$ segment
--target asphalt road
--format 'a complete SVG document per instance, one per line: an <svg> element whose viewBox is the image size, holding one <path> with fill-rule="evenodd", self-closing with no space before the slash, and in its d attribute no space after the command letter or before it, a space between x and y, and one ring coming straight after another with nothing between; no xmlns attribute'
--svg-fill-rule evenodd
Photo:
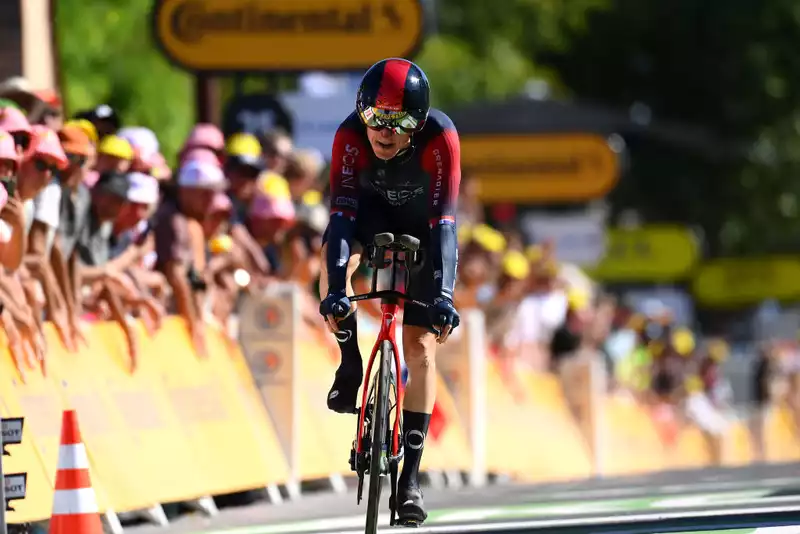
<svg viewBox="0 0 800 534"><path fill-rule="evenodd" d="M419 533L494 532L501 534L529 532L545 532L557 534L592 533L664 534L668 532L718 532L728 534L800 534L800 464L759 466L738 469L713 469L664 473L642 476L539 485L506 484L475 488L426 490L425 497L430 516L424 527L414 530ZM217 517L209 518L196 514L186 515L174 520L168 528L147 525L126 527L126 532L138 534L269 534L352 533L363 532L364 503L356 505L354 492L339 494L322 492L305 495L298 500L277 505L260 504L222 509Z"/></svg>

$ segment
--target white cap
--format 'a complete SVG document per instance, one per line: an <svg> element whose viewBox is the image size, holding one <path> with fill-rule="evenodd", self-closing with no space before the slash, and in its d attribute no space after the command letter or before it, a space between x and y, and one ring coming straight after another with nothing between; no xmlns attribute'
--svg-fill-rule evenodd
<svg viewBox="0 0 800 534"><path fill-rule="evenodd" d="M115 135L126 140L131 144L138 153L140 158L144 161L149 161L155 154L159 152L160 146L158 139L154 132L146 127L136 126L132 127L126 127L119 130Z"/></svg>
<svg viewBox="0 0 800 534"><path fill-rule="evenodd" d="M227 189L227 181L222 170L217 166L209 163L197 161L189 161L179 169L177 183L181 187L209 189L221 191Z"/></svg>
<svg viewBox="0 0 800 534"><path fill-rule="evenodd" d="M151 205L157 203L159 199L159 185L157 179L149 175L138 172L128 173L129 188L127 196L127 200L133 203Z"/></svg>

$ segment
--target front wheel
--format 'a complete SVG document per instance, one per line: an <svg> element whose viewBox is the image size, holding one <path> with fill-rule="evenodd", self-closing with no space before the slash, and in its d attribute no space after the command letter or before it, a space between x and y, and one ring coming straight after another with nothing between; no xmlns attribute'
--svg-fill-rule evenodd
<svg viewBox="0 0 800 534"><path fill-rule="evenodd" d="M373 408L373 420L371 437L369 470L370 474L368 494L366 529L366 534L377 534L378 524L380 497L383 479L388 470L388 453L390 445L386 440L389 416L389 398L391 367L394 358L392 344L388 341L384 341L381 345L380 352L379 369L373 380L377 381L375 389L375 402Z"/></svg>

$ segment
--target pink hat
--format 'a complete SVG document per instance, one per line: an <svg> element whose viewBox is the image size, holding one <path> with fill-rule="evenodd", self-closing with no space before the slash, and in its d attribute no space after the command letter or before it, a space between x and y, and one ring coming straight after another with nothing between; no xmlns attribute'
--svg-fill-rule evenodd
<svg viewBox="0 0 800 534"><path fill-rule="evenodd" d="M0 129L6 130L8 132L24 132L30 134L32 130L29 122L23 112L16 108L12 107L4 107L0 109Z"/></svg>
<svg viewBox="0 0 800 534"><path fill-rule="evenodd" d="M222 192L217 192L214 196L210 206L210 213L228 212L232 211L233 207L232 203L229 197L226 193Z"/></svg>
<svg viewBox="0 0 800 534"><path fill-rule="evenodd" d="M279 198L269 195L261 194L257 194L253 200L250 209L250 215L255 218L264 219L280 219L286 221L293 221L295 218L295 210L291 199Z"/></svg>
<svg viewBox="0 0 800 534"><path fill-rule="evenodd" d="M12 160L17 166L19 163L19 156L17 152L13 137L7 132L3 130L0 130L0 159L5 160Z"/></svg>
<svg viewBox="0 0 800 534"><path fill-rule="evenodd" d="M198 148L189 149L182 153L180 157L180 164L182 165L191 161L199 162L214 165L218 167L221 167L220 161L215 152L207 148Z"/></svg>
<svg viewBox="0 0 800 534"><path fill-rule="evenodd" d="M32 155L37 155L52 158L61 168L65 168L68 164L68 160L56 132L51 129L41 125L34 125L31 127L33 140L32 145Z"/></svg>
<svg viewBox="0 0 800 534"><path fill-rule="evenodd" d="M225 144L224 135L218 127L209 123L198 123L191 131L184 145L183 150L187 150L193 148L207 148L213 151L222 152L225 148Z"/></svg>

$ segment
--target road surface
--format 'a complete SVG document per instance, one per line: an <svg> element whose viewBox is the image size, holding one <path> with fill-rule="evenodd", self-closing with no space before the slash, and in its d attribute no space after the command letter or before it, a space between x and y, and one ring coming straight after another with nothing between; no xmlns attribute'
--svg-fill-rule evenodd
<svg viewBox="0 0 800 534"><path fill-rule="evenodd" d="M592 533L665 534L669 532L696 532L728 534L800 534L800 468L800 464L662 473L644 476L541 485L505 484L476 488L427 490L425 497L430 516L424 527L413 530L419 533L493 532L499 534L546 532L555 534ZM343 494L321 493L307 495L297 501L277 505L261 504L223 509L216 518L207 518L195 513L175 519L169 528L149 526L126 527L126 533L145 534L288 534L334 533L353 534L363 531L365 505L356 506L354 492ZM388 528L388 508L385 532L399 530Z"/></svg>

